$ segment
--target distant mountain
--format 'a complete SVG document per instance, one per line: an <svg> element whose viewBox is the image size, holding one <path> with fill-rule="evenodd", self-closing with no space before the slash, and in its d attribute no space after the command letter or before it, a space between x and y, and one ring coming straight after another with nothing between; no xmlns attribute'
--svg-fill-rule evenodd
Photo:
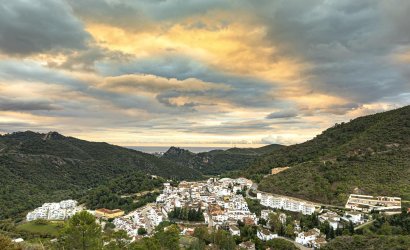
<svg viewBox="0 0 410 250"><path fill-rule="evenodd" d="M199 171L204 174L220 174L236 170L241 170L247 167L262 155L284 146L274 144L258 148L232 148L225 150L213 150L208 152L198 153L196 154L188 150L175 147L171 147L162 157L162 158L170 160L181 166L185 166Z"/></svg>
<svg viewBox="0 0 410 250"><path fill-rule="evenodd" d="M44 202L69 197L106 182L110 179L137 171L162 176L166 178L187 179L197 178L201 176L200 172L188 167L178 165L168 160L156 157L152 155L100 142L90 142L70 137L66 137L56 132L44 134L27 131L7 134L0 137L0 218L12 216L38 205Z"/></svg>
<svg viewBox="0 0 410 250"><path fill-rule="evenodd" d="M304 143L276 149L260 158L245 171L247 175L255 179L261 180L259 188L265 191L299 197L325 203L343 204L346 200L349 193L358 192L377 195L395 195L410 200L410 105L395 110L357 118L347 123L337 124L311 140ZM269 173L272 168L287 166L291 168L278 174L261 178Z"/></svg>

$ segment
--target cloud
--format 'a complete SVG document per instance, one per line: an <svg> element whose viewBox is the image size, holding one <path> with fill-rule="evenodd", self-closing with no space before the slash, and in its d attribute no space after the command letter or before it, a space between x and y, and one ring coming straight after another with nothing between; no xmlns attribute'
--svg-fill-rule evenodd
<svg viewBox="0 0 410 250"><path fill-rule="evenodd" d="M295 1L290 4L286 1L264 1L263 8L260 8L261 3L252 2L253 9L257 22L265 23L267 32L266 38L270 43L278 48L277 52L283 56L294 57L309 62L310 67L305 69L302 74L306 75L309 81L304 83L304 87L316 93L336 95L354 102L358 105L379 100L386 95L397 95L403 92L410 92L409 82L398 68L388 60L391 52L404 44L410 44L410 32L406 32L409 28L404 24L410 22L410 16L404 13L410 9L409 1L401 1L396 5L387 4L382 1L313 1Z"/></svg>
<svg viewBox="0 0 410 250"><path fill-rule="evenodd" d="M160 77L155 75L137 74L126 74L118 76L110 77L106 77L103 82L100 86L104 88L109 89L127 91L139 90L151 92L159 92L167 90L173 90L194 91L207 91L213 89L229 89L229 87L222 84L218 84L214 83L206 82L193 78L189 78L184 80L179 80L175 78L170 78Z"/></svg>
<svg viewBox="0 0 410 250"><path fill-rule="evenodd" d="M25 111L46 110L55 110L60 109L51 103L41 100L25 100L13 99L2 97L0 97L0 111Z"/></svg>
<svg viewBox="0 0 410 250"><path fill-rule="evenodd" d="M270 135L262 138L260 142L260 143L265 144L274 144L287 145L291 145L300 142L301 138L301 137L305 140L311 139L311 138L305 135L295 134L284 134L286 133L282 134Z"/></svg>
<svg viewBox="0 0 410 250"><path fill-rule="evenodd" d="M284 111L279 111L271 113L265 117L267 118L265 119L270 119L287 118L292 118L298 116L298 113L294 110L282 110Z"/></svg>
<svg viewBox="0 0 410 250"><path fill-rule="evenodd" d="M163 23L165 29L169 22L175 22L197 15L203 15L210 12L232 7L231 3L227 1L210 0L206 1L186 0L182 2L178 0L166 1L159 0L157 1L118 1L96 0L85 0L81 1L71 0L67 1L72 7L77 15L90 22L103 23L129 30L139 32L151 29L161 29L159 23Z"/></svg>
<svg viewBox="0 0 410 250"><path fill-rule="evenodd" d="M0 131L9 131L14 125L17 130L56 130L86 139L132 144L146 143L157 144L183 143L196 144L225 144L249 142L291 144L308 139L334 124L360 116L409 104L410 86L409 52L410 48L409 1L399 0L397 4L368 0L359 1L315 0L286 1L176 0L131 1L121 0L46 0L38 2L18 0L0 4Z"/></svg>
<svg viewBox="0 0 410 250"><path fill-rule="evenodd" d="M5 1L0 5L0 50L5 53L13 55L25 55L50 51L60 51L74 49L84 49L91 38L88 33L84 31L82 23L71 13L71 8L64 1L54 0L33 1L19 0Z"/></svg>
<svg viewBox="0 0 410 250"><path fill-rule="evenodd" d="M215 100L232 103L234 105L250 107L269 107L282 104L280 100L275 100L269 93L275 90L275 85L262 79L256 79L251 77L226 73L210 67L202 62L190 57L166 53L154 57L138 59L122 64L100 63L96 65L96 69L103 75L112 76L119 76L133 74L146 74L158 76L165 78L176 79L184 82L190 79L195 79L199 82L205 82L209 85L215 86L219 85L219 88L210 88L205 91L189 91L193 89L188 86L181 88L175 89L170 93L164 93L165 96L190 96L190 97L203 95L208 96L210 100ZM152 87L158 85L153 82ZM186 84L191 86L193 84Z"/></svg>
<svg viewBox="0 0 410 250"><path fill-rule="evenodd" d="M61 62L56 62L52 60L54 58L49 58L50 60L46 63L50 67L79 71L87 71L85 72L95 71L95 63L98 62L123 63L131 60L132 56L121 52L100 47L95 44L84 50L78 50L65 53L65 59Z"/></svg>

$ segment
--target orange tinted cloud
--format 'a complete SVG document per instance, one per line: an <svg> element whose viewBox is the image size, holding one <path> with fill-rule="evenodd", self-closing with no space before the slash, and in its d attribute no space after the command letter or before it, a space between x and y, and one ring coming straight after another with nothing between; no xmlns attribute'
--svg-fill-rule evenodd
<svg viewBox="0 0 410 250"><path fill-rule="evenodd" d="M257 26L245 23L233 22L220 26L218 22L210 18L216 16L212 14L209 18L201 17L197 19L191 18L184 22L173 24L166 28L152 31L134 32L107 25L87 23L87 31L92 34L101 46L131 54L137 57L147 57L170 52L186 55L202 61L213 67L223 71L241 75L249 75L271 81L285 82L298 80L307 64L295 58L288 58L276 55L277 49L265 41L266 32L264 26ZM198 22L203 25L197 27ZM223 14L218 15L221 19Z"/></svg>

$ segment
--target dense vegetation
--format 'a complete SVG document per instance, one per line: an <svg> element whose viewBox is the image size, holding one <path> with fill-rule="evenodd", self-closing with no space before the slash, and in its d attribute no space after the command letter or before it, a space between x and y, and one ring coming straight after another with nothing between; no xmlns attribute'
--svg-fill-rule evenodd
<svg viewBox="0 0 410 250"><path fill-rule="evenodd" d="M390 216L374 214L375 220L373 223L363 228L358 229L355 231L353 236L346 236L338 237L331 241L325 248L326 249L367 249L407 249L410 245L410 214L403 210L403 213Z"/></svg>
<svg viewBox="0 0 410 250"><path fill-rule="evenodd" d="M272 152L262 157L252 166L244 172L249 176L260 181L259 189L269 192L294 196L324 203L341 204L345 202L348 194L354 192L379 195L390 195L399 196L405 199L410 199L410 138L410 105L402 108L378 114L358 118L347 123L337 124L311 140L304 143L276 149ZM263 178L272 168L286 166L292 167L276 175L271 175Z"/></svg>
<svg viewBox="0 0 410 250"><path fill-rule="evenodd" d="M327 244L323 249L326 250L358 250L356 249L365 250L390 250L394 249L399 250L404 250L409 249L410 243L410 236L371 236L356 235L352 236L346 236L338 237L332 241Z"/></svg>
<svg viewBox="0 0 410 250"><path fill-rule="evenodd" d="M29 132L19 132L0 136L0 170L1 174L0 183L0 218L21 216L27 210L40 205L44 202L53 201L80 196L84 191L104 183L110 179L132 173L138 170L147 173L163 176L168 178L185 179L200 177L202 175L197 171L183 166L179 166L165 159L161 159L152 155L104 143L89 142L69 137L65 137L55 132L44 134Z"/></svg>
<svg viewBox="0 0 410 250"><path fill-rule="evenodd" d="M175 207L173 210L168 213L168 218L171 219L175 219L191 221L204 221L204 217L203 212L201 209L202 208L195 209L191 209L186 207L182 208Z"/></svg>
<svg viewBox="0 0 410 250"><path fill-rule="evenodd" d="M111 209L121 209L127 212L131 211L148 203L155 202L156 198L159 194L159 190L162 186L164 179L156 177L154 178L142 172L135 172L135 173L116 178L96 188L87 191L85 195L81 197L80 201L86 205L90 209L106 208Z"/></svg>
<svg viewBox="0 0 410 250"><path fill-rule="evenodd" d="M280 145L275 144L257 148L233 148L225 150L213 150L208 152L204 152L196 154L184 149L172 147L161 157L170 160L181 166L187 166L193 169L195 169L207 175L215 175L225 173L229 171L241 170L254 163L256 159L262 155L270 152L275 149L284 147Z"/></svg>
<svg viewBox="0 0 410 250"><path fill-rule="evenodd" d="M357 230L357 234L373 235L377 234L378 235L410 235L410 214L404 211L400 214L396 214L391 216L389 216L374 214L375 220L371 225Z"/></svg>

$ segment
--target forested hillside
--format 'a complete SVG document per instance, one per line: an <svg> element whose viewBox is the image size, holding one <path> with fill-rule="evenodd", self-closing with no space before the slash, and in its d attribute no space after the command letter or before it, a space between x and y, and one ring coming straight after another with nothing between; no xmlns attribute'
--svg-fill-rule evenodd
<svg viewBox="0 0 410 250"><path fill-rule="evenodd" d="M31 132L19 132L0 136L0 187L0 218L11 216L15 216L44 202L67 198L104 183L110 179L138 171L161 176L168 178L185 179L197 178L201 176L199 172L190 168L177 165L170 161L140 152L104 143L90 142L70 137L66 137L54 132L43 134Z"/></svg>
<svg viewBox="0 0 410 250"><path fill-rule="evenodd" d="M254 164L246 170L246 174L255 179L261 180L260 189L270 192L295 196L316 201L328 203L341 204L346 201L347 193L358 192L369 194L388 195L400 196L406 199L410 199L410 105L402 108L377 114L358 118L347 123L337 124L333 127L328 129L313 139L304 143L277 149L261 158ZM280 173L263 178L273 167L288 166L292 168Z"/></svg>
<svg viewBox="0 0 410 250"><path fill-rule="evenodd" d="M275 144L257 148L232 148L225 150L214 150L196 154L184 149L172 147L161 157L170 160L181 166L186 166L199 171L204 174L212 175L225 173L230 171L241 170L251 165L259 157L264 154L271 152L276 149L284 147L280 145Z"/></svg>
<svg viewBox="0 0 410 250"><path fill-rule="evenodd" d="M156 197L162 189L162 185L164 182L164 178L152 177L141 172L136 172L113 179L97 187L87 191L85 195L80 198L81 203L83 203L90 209L104 208L113 209L122 209L128 212L144 205L149 202L155 202Z"/></svg>

